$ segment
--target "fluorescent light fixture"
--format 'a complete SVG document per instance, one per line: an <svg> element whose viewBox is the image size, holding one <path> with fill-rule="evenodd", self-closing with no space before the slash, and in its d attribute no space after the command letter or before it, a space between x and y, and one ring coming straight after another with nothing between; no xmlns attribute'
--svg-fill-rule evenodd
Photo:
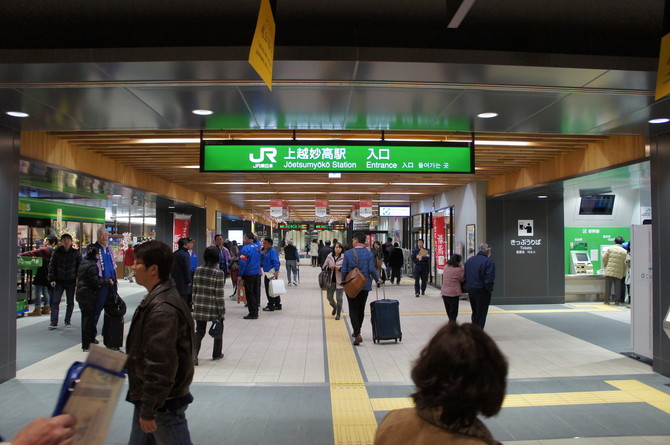
<svg viewBox="0 0 670 445"><path fill-rule="evenodd" d="M261 191L263 192L257 191L259 192L253 191L227 191L223 193L234 194L264 194L266 195L270 192L266 191Z"/></svg>
<svg viewBox="0 0 670 445"><path fill-rule="evenodd" d="M393 183L389 183L389 185L393 185L412 186L445 186L449 184L441 183L409 183L395 182L391 182Z"/></svg>
<svg viewBox="0 0 670 445"><path fill-rule="evenodd" d="M269 184L274 185L328 185L332 183L327 182L275 182Z"/></svg>
<svg viewBox="0 0 670 445"><path fill-rule="evenodd" d="M200 165L187 165L185 166L178 166L175 168L190 169L199 169L200 167Z"/></svg>
<svg viewBox="0 0 670 445"><path fill-rule="evenodd" d="M278 136L276 137L245 137L237 138L233 139L233 141L238 140L242 141L243 140L247 140L254 141L259 140L257 141L268 140L293 140L293 138L291 137L284 137Z"/></svg>
<svg viewBox="0 0 670 445"><path fill-rule="evenodd" d="M6 114L13 117L17 117L22 118L29 117L29 114L24 112L16 111L7 111Z"/></svg>
<svg viewBox="0 0 670 445"><path fill-rule="evenodd" d="M204 116L212 115L213 113L213 111L205 109L194 109L196 110L192 110L192 113L197 115Z"/></svg>
<svg viewBox="0 0 670 445"><path fill-rule="evenodd" d="M648 123L653 124L661 124L665 123L670 122L670 119L668 118L658 118L656 119L652 119L648 121Z"/></svg>
<svg viewBox="0 0 670 445"><path fill-rule="evenodd" d="M337 179L341 178L342 174L337 172L329 172L328 175L329 178L333 179Z"/></svg>
<svg viewBox="0 0 670 445"><path fill-rule="evenodd" d="M218 185L267 185L270 183L266 182L214 182L209 184Z"/></svg>
<svg viewBox="0 0 670 445"><path fill-rule="evenodd" d="M387 185L387 183L379 182L334 182L330 184L337 185Z"/></svg>
<svg viewBox="0 0 670 445"><path fill-rule="evenodd" d="M537 195L538 199L546 199L549 197L546 195L538 195L538 197Z"/></svg>
<svg viewBox="0 0 670 445"><path fill-rule="evenodd" d="M492 141L484 140L475 140L475 146L481 145L486 146L531 146L535 144L533 142L521 141L512 141L490 140ZM465 143L471 142L471 140L455 140L447 139L446 142L450 142Z"/></svg>
<svg viewBox="0 0 670 445"><path fill-rule="evenodd" d="M497 117L498 115L498 113L494 112L485 112L477 115L477 117L484 119L488 119Z"/></svg>
<svg viewBox="0 0 670 445"><path fill-rule="evenodd" d="M201 139L197 138L147 138L143 139L138 139L133 141L133 143L144 144L168 144L175 143L173 144L194 143L199 143Z"/></svg>

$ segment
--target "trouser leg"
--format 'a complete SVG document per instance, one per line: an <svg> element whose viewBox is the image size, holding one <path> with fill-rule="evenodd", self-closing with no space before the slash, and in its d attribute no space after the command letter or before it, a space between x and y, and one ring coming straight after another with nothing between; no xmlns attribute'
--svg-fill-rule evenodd
<svg viewBox="0 0 670 445"><path fill-rule="evenodd" d="M204 338L206 330L206 326L207 322L203 321L196 320L195 345L196 354L196 358L198 357L200 350L203 337Z"/></svg>
<svg viewBox="0 0 670 445"><path fill-rule="evenodd" d="M65 288L62 284L56 283L53 291L53 295L51 299L51 307L50 320L52 325L57 325L59 316L59 309L62 297L63 291L64 293ZM67 294L65 299L68 299Z"/></svg>
<svg viewBox="0 0 670 445"><path fill-rule="evenodd" d="M428 276L429 272L428 267L423 267L421 271L421 293L424 294L427 287Z"/></svg>
<svg viewBox="0 0 670 445"><path fill-rule="evenodd" d="M491 299L491 293L485 289L469 289L470 301L473 312L472 315L472 323L479 325L483 329L485 325L489 306Z"/></svg>
<svg viewBox="0 0 670 445"><path fill-rule="evenodd" d="M270 281L268 277L264 276L263 278L265 287L265 291L267 300L267 306L270 307L274 307L274 302L272 297L270 297L270 288L269 290L270 285Z"/></svg>
<svg viewBox="0 0 670 445"><path fill-rule="evenodd" d="M260 275L255 275L251 276L243 276L243 282L245 287L247 302L247 306L249 311L249 315L258 316L258 289L260 281Z"/></svg>
<svg viewBox="0 0 670 445"><path fill-rule="evenodd" d="M349 312L352 326L353 334L359 336L361 329L364 318L364 314L365 306L367 299L369 291L363 290L358 294L357 298L352 299L348 297L349 308Z"/></svg>
<svg viewBox="0 0 670 445"><path fill-rule="evenodd" d="M66 301L66 312L64 322L67 324L71 323L71 320L74 309L75 293L76 286L73 282L73 284L69 284L65 285Z"/></svg>
<svg viewBox="0 0 670 445"><path fill-rule="evenodd" d="M335 310L337 306L335 301L334 296L336 290L336 286L337 285L333 284L326 290L326 296L329 303L331 307Z"/></svg>
<svg viewBox="0 0 670 445"><path fill-rule="evenodd" d="M442 296L446 312L450 321L454 321L457 319L459 304L459 297L446 296Z"/></svg>

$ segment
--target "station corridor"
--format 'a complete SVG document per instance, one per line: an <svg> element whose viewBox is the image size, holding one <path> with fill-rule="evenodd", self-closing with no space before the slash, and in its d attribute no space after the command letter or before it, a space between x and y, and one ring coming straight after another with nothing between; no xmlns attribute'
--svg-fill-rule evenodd
<svg viewBox="0 0 670 445"><path fill-rule="evenodd" d="M432 335L447 319L438 289L429 288L424 297L414 298L413 282L406 276L401 284L371 291L368 301L385 296L400 300L403 341L374 344L368 314L363 325L363 343L357 347L351 345L349 317L336 321L317 284L317 270L302 261L299 284L282 297L283 311L261 312L259 320L242 320L247 309L228 298L224 337L224 359L211 361L211 337L205 336L191 389L195 399L186 412L194 445L319 445L372 443L376 426L389 409L409 406L412 387L410 372L413 360ZM496 439L508 444L524 445L603 444L670 444L670 379L653 372L651 366L621 354L630 350L630 311L625 308L592 303L548 305L491 306L486 329L507 356L510 364L507 396L501 414L485 421ZM27 317L18 319L18 350L17 377L0 386L0 434L11 437L34 417L51 415L63 376L72 361L85 359L80 345L79 312L73 317L73 328L48 331L48 317ZM121 397L106 444L126 444L129 433L133 407ZM125 318L127 330L135 307L145 292L139 285L121 281L120 292L130 307ZM458 322L469 322L469 303L461 300ZM226 282L227 296L233 292L230 281Z"/></svg>

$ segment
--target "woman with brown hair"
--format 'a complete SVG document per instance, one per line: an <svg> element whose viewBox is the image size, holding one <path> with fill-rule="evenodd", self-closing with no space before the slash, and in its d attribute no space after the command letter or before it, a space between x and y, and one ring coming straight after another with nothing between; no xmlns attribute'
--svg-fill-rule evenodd
<svg viewBox="0 0 670 445"><path fill-rule="evenodd" d="M508 363L494 342L479 326L472 324L459 325L455 322L450 322L439 330L422 351L412 371L412 378L418 390L412 395L416 407L391 411L382 421L375 436L375 445L434 445L447 444L470 445L493 445L498 444L482 421L476 417L480 413L488 418L500 412L505 394Z"/></svg>

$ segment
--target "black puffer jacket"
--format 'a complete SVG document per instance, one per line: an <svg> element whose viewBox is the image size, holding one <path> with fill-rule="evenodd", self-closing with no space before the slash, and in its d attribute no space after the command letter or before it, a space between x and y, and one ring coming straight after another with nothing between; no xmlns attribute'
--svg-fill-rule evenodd
<svg viewBox="0 0 670 445"><path fill-rule="evenodd" d="M94 259L84 258L81 262L78 269L76 293L76 299L82 311L90 311L94 310L97 296L96 295L98 289L104 284L105 280L98 275L97 260Z"/></svg>
<svg viewBox="0 0 670 445"><path fill-rule="evenodd" d="M77 278L78 270L81 260L80 250L71 247L67 252L63 246L59 246L52 254L48 269L48 279L50 283L55 281L64 284L70 284L75 282Z"/></svg>
<svg viewBox="0 0 670 445"><path fill-rule="evenodd" d="M129 388L126 400L139 405L141 418L148 420L154 419L158 409L164 406L169 399L183 399L190 395L189 389L194 375L194 321L188 307L176 290L174 281L170 279L157 284L138 306L133 317L126 343L128 358L127 365Z"/></svg>

